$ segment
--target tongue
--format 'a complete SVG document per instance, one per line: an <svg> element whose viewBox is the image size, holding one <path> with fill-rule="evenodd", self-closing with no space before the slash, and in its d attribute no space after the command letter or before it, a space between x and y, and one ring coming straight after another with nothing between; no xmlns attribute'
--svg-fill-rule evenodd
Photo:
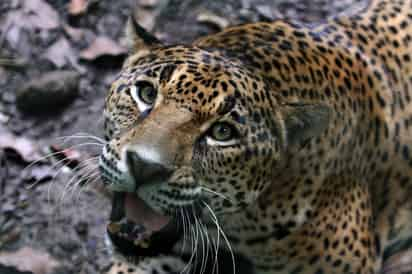
<svg viewBox="0 0 412 274"><path fill-rule="evenodd" d="M131 220L137 224L143 225L148 232L150 231L152 232L161 230L164 227L170 222L171 218L167 217L168 216L163 216L156 212L148 206L146 204L142 199L138 198L136 194L127 193L125 199L124 206L127 219Z"/></svg>

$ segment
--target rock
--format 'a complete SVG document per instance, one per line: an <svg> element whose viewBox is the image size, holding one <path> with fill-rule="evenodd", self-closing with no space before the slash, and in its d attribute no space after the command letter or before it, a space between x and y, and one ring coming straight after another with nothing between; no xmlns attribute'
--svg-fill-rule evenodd
<svg viewBox="0 0 412 274"><path fill-rule="evenodd" d="M79 72L67 70L68 71L59 71L46 73L38 79L33 79L21 87L17 92L17 96L16 100L17 106L21 111L29 113L44 113L61 110L65 106L72 102L78 94L78 85L80 77Z"/></svg>

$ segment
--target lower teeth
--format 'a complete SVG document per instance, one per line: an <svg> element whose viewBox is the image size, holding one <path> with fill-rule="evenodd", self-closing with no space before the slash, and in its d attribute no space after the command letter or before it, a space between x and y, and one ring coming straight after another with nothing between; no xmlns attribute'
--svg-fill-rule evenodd
<svg viewBox="0 0 412 274"><path fill-rule="evenodd" d="M108 231L112 234L114 234L122 238L133 241L133 244L139 247L146 249L150 247L150 238L144 238L146 230L144 226L131 222L125 218L123 218L119 221L109 223L107 227Z"/></svg>

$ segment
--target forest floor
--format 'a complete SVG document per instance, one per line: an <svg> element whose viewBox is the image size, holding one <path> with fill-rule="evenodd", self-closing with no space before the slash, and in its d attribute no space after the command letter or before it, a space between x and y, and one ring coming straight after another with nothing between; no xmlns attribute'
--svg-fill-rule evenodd
<svg viewBox="0 0 412 274"><path fill-rule="evenodd" d="M316 24L340 13L353 13L364 7L365 0L338 1L330 0L231 0L223 1L179 0L130 0L108 1L86 0L1 0L0 5L0 273L23 273L46 274L82 273L89 274L102 273L110 262L110 253L105 247L104 231L110 204L101 192L95 167L96 157L101 149L102 123L102 112L105 94L119 70L126 53L122 43L123 30L126 18L135 6L141 24L166 43L188 43L197 37L218 31L226 26L257 21L269 21L282 18L290 19ZM6 264L19 265L19 270L4 270ZM76 183L84 187L73 188Z"/></svg>

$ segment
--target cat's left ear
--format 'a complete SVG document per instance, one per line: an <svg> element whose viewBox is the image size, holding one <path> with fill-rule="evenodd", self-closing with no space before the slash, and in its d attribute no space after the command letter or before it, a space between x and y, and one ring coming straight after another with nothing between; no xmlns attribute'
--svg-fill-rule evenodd
<svg viewBox="0 0 412 274"><path fill-rule="evenodd" d="M155 36L146 31L143 27L138 24L134 13L128 18L126 28L126 38L129 50L132 53L136 53L142 50L148 50L151 48L158 46L162 44Z"/></svg>
<svg viewBox="0 0 412 274"><path fill-rule="evenodd" d="M284 121L286 133L286 142L290 148L291 147L298 145L312 138L320 136L328 127L330 123L332 112L330 107L324 104L298 103L290 103L284 105L280 108Z"/></svg>

